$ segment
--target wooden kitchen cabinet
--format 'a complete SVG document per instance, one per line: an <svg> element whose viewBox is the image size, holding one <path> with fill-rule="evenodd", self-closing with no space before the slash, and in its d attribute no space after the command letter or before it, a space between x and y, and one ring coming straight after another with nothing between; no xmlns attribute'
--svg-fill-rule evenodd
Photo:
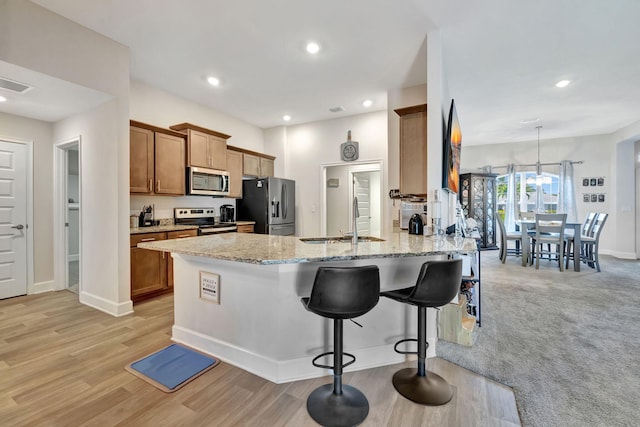
<svg viewBox="0 0 640 427"><path fill-rule="evenodd" d="M152 184L154 180L154 134L151 130L130 126L130 193L152 194Z"/></svg>
<svg viewBox="0 0 640 427"><path fill-rule="evenodd" d="M185 137L180 133L131 120L130 133L130 193L134 194L185 195Z"/></svg>
<svg viewBox="0 0 640 427"><path fill-rule="evenodd" d="M170 126L172 130L184 132L187 136L187 166L191 166L202 167L219 170L227 170L227 140L230 136L219 132L187 123Z"/></svg>
<svg viewBox="0 0 640 427"><path fill-rule="evenodd" d="M264 177L274 176L274 159L254 154L244 152L243 155L243 175L247 176Z"/></svg>
<svg viewBox="0 0 640 427"><path fill-rule="evenodd" d="M173 261L169 253L161 252L138 248L137 244L143 242L190 237L197 236L197 229L175 231L135 234L130 236L131 272L131 298L134 303L166 293L171 292L173 288Z"/></svg>
<svg viewBox="0 0 640 427"><path fill-rule="evenodd" d="M237 229L236 232L241 233L254 233L254 224L244 224L242 225L237 225Z"/></svg>
<svg viewBox="0 0 640 427"><path fill-rule="evenodd" d="M147 250L136 247L138 243L149 241L166 240L166 233L145 233L130 236L131 248L131 298L134 303L144 299L164 293L169 291L167 276L168 268L167 264L169 253Z"/></svg>
<svg viewBox="0 0 640 427"><path fill-rule="evenodd" d="M229 198L242 198L242 186L243 164L243 156L240 152L232 150L227 150L227 170L229 174Z"/></svg>
<svg viewBox="0 0 640 427"><path fill-rule="evenodd" d="M427 104L413 106L394 110L400 117L400 142L399 146L400 150L400 192L409 195L427 196Z"/></svg>

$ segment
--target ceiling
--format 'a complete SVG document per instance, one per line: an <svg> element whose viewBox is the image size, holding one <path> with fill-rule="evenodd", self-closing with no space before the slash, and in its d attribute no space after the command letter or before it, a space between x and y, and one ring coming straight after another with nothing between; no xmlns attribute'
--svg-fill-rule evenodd
<svg viewBox="0 0 640 427"><path fill-rule="evenodd" d="M541 139L611 133L640 119L640 27L636 22L640 12L638 0L540 0L533 2L506 0L485 0L477 3L466 0L327 0L320 2L286 0L258 1L185 0L180 2L168 0L83 0L81 8L76 0L33 0L40 5L126 45L131 49L131 78L236 117L263 128L285 125L281 117L289 113L292 124L335 118L386 108L386 92L392 90L426 83L426 33L439 27L443 46L445 83L450 97L455 99L465 145L536 140L536 126L542 126ZM53 121L63 117L69 110L37 117L38 103L45 109L56 110L42 100L29 104L31 113L20 111L20 115ZM0 63L0 76L32 84L20 74L6 75L9 64ZM305 44L312 39L321 45L320 53L312 56L305 51ZM222 81L218 88L206 84L207 75L214 75ZM562 90L553 86L560 79L571 79L571 84ZM89 90L87 103L97 103L101 96ZM369 110L361 105L363 99L374 100ZM0 111L11 112L8 103L0 104ZM330 113L332 107L344 107L344 112ZM36 95L35 89L24 96Z"/></svg>

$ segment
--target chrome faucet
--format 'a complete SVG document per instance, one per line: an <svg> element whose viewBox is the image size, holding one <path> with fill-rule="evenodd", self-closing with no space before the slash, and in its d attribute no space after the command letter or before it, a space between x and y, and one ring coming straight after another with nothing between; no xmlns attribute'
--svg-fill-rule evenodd
<svg viewBox="0 0 640 427"><path fill-rule="evenodd" d="M353 216L352 243L353 245L357 245L358 241L357 228L357 219L359 216L358 201L357 197L354 197L353 204Z"/></svg>

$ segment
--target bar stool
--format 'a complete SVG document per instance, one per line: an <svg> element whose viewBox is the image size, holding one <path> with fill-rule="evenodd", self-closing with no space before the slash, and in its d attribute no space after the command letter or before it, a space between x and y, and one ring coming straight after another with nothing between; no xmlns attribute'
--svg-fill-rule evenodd
<svg viewBox="0 0 640 427"><path fill-rule="evenodd" d="M418 354L418 368L407 368L397 371L393 377L393 385L398 392L408 399L420 404L436 406L449 402L453 396L453 391L449 384L441 377L435 373L426 371L425 365L426 353L428 345L426 334L426 308L431 307L440 307L451 301L459 290L462 278L462 260L427 261L422 266L415 286L398 290L382 292L381 295L403 303L418 306L418 339L404 339L397 342L394 347L395 352L402 354ZM398 350L398 345L405 342L418 342L418 348L417 352Z"/></svg>
<svg viewBox="0 0 640 427"><path fill-rule="evenodd" d="M310 394L307 400L307 410L311 417L318 423L324 426L353 426L362 423L369 413L369 404L363 393L354 387L342 384L342 376L343 368L355 362L355 356L343 352L343 320L358 317L370 311L379 301L380 284L379 271L376 265L358 267L320 267L317 271L310 297L301 298L302 303L307 310L334 321L334 342L333 351L324 353L314 358L312 362L314 366L326 369L333 369L333 384L326 384L319 387ZM333 355L333 366L318 364L317 360L328 355ZM343 365L343 355L352 359Z"/></svg>

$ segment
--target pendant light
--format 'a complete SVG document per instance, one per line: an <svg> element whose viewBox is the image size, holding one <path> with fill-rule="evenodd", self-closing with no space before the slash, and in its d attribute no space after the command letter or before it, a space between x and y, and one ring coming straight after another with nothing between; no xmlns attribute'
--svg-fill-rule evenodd
<svg viewBox="0 0 640 427"><path fill-rule="evenodd" d="M537 132L537 154L536 171L536 175L535 179L529 178L527 181L528 184L536 184L538 187L544 183L551 183L551 178L543 175L540 160L540 130L543 126L536 126Z"/></svg>

